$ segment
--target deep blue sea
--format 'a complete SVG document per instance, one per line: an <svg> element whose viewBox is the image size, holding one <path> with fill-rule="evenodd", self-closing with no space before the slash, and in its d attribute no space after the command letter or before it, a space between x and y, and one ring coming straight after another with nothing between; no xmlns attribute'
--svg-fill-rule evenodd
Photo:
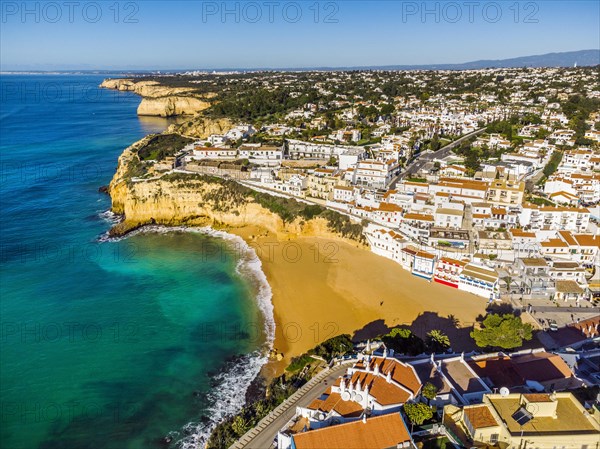
<svg viewBox="0 0 600 449"><path fill-rule="evenodd" d="M102 237L111 226L110 198L97 189L109 183L122 149L147 134L164 130L168 124L166 119L137 117L136 109L140 99L135 94L97 89L104 75L1 75L0 122L1 201L0 350L0 447L14 449L143 449L165 447L197 447L217 418L240 407L245 389L264 359L257 352L265 343L264 321L256 296L268 294L261 274L240 241L194 232L142 232L119 241L103 241Z"/></svg>

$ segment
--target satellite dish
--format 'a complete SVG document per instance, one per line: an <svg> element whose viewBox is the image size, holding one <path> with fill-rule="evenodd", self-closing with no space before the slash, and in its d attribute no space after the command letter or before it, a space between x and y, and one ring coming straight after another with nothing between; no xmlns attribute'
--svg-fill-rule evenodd
<svg viewBox="0 0 600 449"><path fill-rule="evenodd" d="M510 393L510 390L506 387L501 387L499 391L501 396L503 397L507 397Z"/></svg>

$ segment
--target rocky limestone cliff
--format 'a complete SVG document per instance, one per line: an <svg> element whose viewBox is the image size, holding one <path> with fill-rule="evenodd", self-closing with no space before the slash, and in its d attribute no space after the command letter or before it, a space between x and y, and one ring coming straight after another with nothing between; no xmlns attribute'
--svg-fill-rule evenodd
<svg viewBox="0 0 600 449"><path fill-rule="evenodd" d="M143 145L147 138L145 138L125 150L120 157L117 170L109 186L108 191L112 200L112 211L123 216L123 221L110 230L112 235L121 235L146 224L161 224L169 226L187 225L194 226L211 226L217 229L238 228L248 226L258 226L275 234L283 240L299 236L315 236L343 240L356 245L356 241L342 237L340 233L331 230L327 220L321 216L306 221L299 217L291 222L284 222L281 217L248 198L243 201L235 200L226 187L218 183L207 182L200 177L179 175L144 181L133 182L129 180L127 172L130 161L137 159L137 149Z"/></svg>
<svg viewBox="0 0 600 449"><path fill-rule="evenodd" d="M212 119L199 114L187 121L180 123L171 125L166 132L173 133L178 133L187 136L203 139L207 138L212 134L223 134L230 130L235 125L227 118Z"/></svg>
<svg viewBox="0 0 600 449"><path fill-rule="evenodd" d="M215 95L193 95L193 88L183 87L173 87L163 86L155 81L137 81L133 79L106 79L100 85L101 88L115 89L121 91L131 91L141 96L142 100L137 111L138 115L167 117L179 115L194 115L210 107L210 102L206 100Z"/></svg>
<svg viewBox="0 0 600 449"><path fill-rule="evenodd" d="M155 116L168 117L182 115L194 115L210 107L210 103L193 97L171 96L166 97L152 98L143 98L137 110L137 115L148 116Z"/></svg>

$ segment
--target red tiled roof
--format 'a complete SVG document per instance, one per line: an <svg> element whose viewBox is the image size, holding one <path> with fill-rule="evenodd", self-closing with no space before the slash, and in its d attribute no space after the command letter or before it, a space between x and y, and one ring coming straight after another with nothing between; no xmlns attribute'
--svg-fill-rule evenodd
<svg viewBox="0 0 600 449"><path fill-rule="evenodd" d="M366 449L384 449L397 447L403 443L411 440L409 433L399 413L393 413L368 419L364 422L359 421L333 426L293 435L293 442L296 449Z"/></svg>

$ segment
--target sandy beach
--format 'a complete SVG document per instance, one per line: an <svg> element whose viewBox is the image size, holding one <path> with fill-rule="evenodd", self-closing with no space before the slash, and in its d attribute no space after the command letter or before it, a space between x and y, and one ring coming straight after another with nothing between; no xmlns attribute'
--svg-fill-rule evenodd
<svg viewBox="0 0 600 449"><path fill-rule="evenodd" d="M229 231L242 237L254 247L263 264L263 269L272 288L276 326L275 349L284 354L284 360L269 367L276 372L281 371L291 359L330 337L343 333L355 334L358 330L361 337L370 338L398 325L410 325L417 334L423 336L431 329L445 329L453 342L464 345L464 337L469 334L464 328L472 325L478 315L485 313L486 299L422 279L404 270L396 263L372 253L368 250L342 241L310 237L300 237L285 241L278 240L276 236L259 229L243 228ZM453 323L456 319L461 329L455 329Z"/></svg>

